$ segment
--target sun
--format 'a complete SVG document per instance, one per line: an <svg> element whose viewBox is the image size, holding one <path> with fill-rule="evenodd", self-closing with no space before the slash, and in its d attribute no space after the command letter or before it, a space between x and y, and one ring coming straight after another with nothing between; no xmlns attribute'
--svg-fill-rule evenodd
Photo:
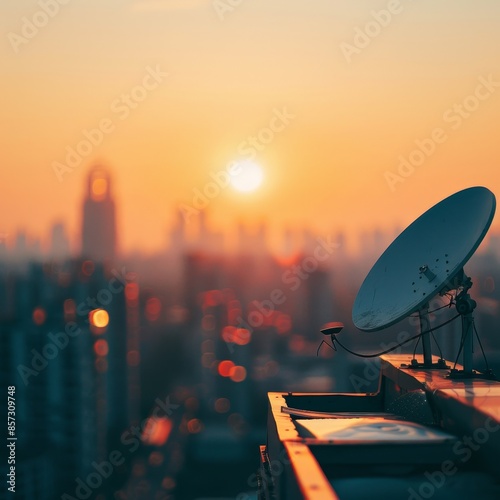
<svg viewBox="0 0 500 500"><path fill-rule="evenodd" d="M257 164L250 161L245 161L243 162L238 162L238 168L234 174L232 174L230 182L234 189L241 192L248 192L255 191L262 183L264 175L261 167Z"/></svg>

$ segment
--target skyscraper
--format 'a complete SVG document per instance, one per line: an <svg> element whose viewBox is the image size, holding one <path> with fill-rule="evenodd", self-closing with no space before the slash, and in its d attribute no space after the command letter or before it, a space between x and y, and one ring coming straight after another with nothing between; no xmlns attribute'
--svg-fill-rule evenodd
<svg viewBox="0 0 500 500"><path fill-rule="evenodd" d="M50 256L55 259L63 259L68 257L70 253L70 247L64 224L61 222L56 222L52 227L51 233Z"/></svg>
<svg viewBox="0 0 500 500"><path fill-rule="evenodd" d="M111 195L111 181L110 176L106 169L96 166L89 172L87 186L87 190L83 206L82 239L82 257L98 261L110 260L114 257L116 249L116 238L115 205Z"/></svg>

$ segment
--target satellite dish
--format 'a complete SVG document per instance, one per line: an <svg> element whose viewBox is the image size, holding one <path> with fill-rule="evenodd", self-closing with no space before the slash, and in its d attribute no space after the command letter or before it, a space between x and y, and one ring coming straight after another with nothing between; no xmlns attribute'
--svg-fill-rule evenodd
<svg viewBox="0 0 500 500"><path fill-rule="evenodd" d="M362 331L371 332L382 330L418 311L421 317L421 328L426 332L428 323L425 313L429 302L433 297L451 290L465 289L462 303L457 305L458 312L464 316L471 315L475 305L466 292L473 284L463 271L463 267L478 247L489 229L495 212L496 203L494 194L485 187L472 187L453 194L428 210L403 231L379 258L365 279L354 302L352 316L355 326ZM470 350L464 342L464 369L472 372L471 364L472 360L472 326L471 322ZM431 365L430 338L424 338L424 365Z"/></svg>

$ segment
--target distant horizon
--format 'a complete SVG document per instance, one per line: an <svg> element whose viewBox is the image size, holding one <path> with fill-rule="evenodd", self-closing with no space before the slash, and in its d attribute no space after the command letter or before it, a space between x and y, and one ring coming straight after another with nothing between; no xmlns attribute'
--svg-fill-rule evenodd
<svg viewBox="0 0 500 500"><path fill-rule="evenodd" d="M21 0L0 5L3 27L4 123L0 140L3 167L0 202L0 233L12 235L20 228L41 238L55 220L64 219L72 241L79 233L83 184L90 166L102 162L113 173L121 251L128 252L138 248L148 253L162 247L179 205L192 206L197 193L210 192L207 207L213 227L228 233L239 219L254 225L265 219L273 233L284 227L310 227L316 233L326 233L335 228L350 236L379 227L384 231L406 226L435 203L461 189L482 184L500 196L500 153L495 132L500 110L500 70L498 58L500 3L484 0L479 7L468 2L447 0L441 2L317 0L313 6L301 0L255 0L234 6L203 0L119 0L56 3L48 14L42 8L43 1ZM232 164L253 160L263 172L262 184L248 193L225 183ZM493 221L493 231L500 231L500 221Z"/></svg>
<svg viewBox="0 0 500 500"><path fill-rule="evenodd" d="M355 257L361 254L377 254L384 250L405 228L395 226L391 229L384 229L380 227L350 233L340 230L334 230L329 233L311 231L307 226L296 228L284 227L276 229L273 234L268 233L269 226L265 226L267 231L265 240L267 253L274 257L300 255L307 245L306 236L315 240L319 238L326 238L336 241L341 238L344 244L342 252L351 257ZM16 241L19 236L26 238L27 248L31 249L39 245L41 258L53 256L50 251L51 239L50 231L55 225L62 224L65 230L67 227L63 220L58 220L46 230L41 238L21 228L16 232L11 234L0 234L0 247L5 248L7 252L13 252L16 248ZM118 234L118 245L116 259L128 258L138 254L144 257L160 255L173 249L175 245L170 236L175 226L170 226L164 230L164 244L155 248L142 248L135 246L124 250L119 243L121 234ZM214 228L209 219L207 227L209 237L222 237L222 254L236 254L239 248L239 244L237 231L241 226L235 221L233 228ZM189 252L204 251L200 245L200 231L187 233L185 250ZM69 258L81 258L81 238L79 233L73 238L67 234L69 245ZM481 253L491 244L491 238L500 238L500 228L491 227L476 253ZM363 250L363 238L371 239L377 235L383 237L378 247L374 246L370 249ZM245 235L258 237L258 231L262 224L242 224L246 231ZM291 247L289 252L283 250L289 236L291 236ZM262 253L253 251L249 248L248 253ZM215 253L208 249L206 253Z"/></svg>

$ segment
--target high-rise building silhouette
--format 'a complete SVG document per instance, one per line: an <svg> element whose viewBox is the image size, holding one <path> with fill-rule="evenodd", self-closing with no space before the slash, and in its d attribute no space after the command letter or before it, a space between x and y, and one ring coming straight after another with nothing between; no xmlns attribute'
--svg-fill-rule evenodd
<svg viewBox="0 0 500 500"><path fill-rule="evenodd" d="M50 257L57 259L61 259L68 258L70 254L70 246L64 223L60 222L56 222L52 227L51 231L50 252Z"/></svg>
<svg viewBox="0 0 500 500"><path fill-rule="evenodd" d="M83 207L82 236L82 256L93 260L102 261L110 260L114 257L116 249L116 236L115 205L111 193L111 179L107 170L97 165L89 172L87 184L87 190Z"/></svg>

